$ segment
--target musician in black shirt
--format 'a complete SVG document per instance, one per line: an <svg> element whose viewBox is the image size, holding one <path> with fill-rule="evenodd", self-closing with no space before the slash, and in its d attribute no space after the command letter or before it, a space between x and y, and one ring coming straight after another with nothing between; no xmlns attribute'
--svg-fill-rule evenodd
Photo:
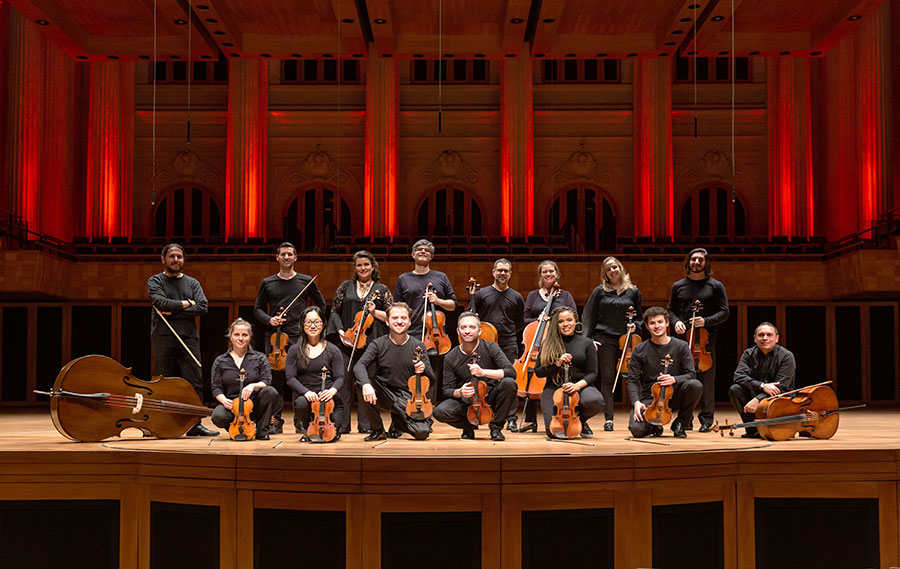
<svg viewBox="0 0 900 569"><path fill-rule="evenodd" d="M491 286L478 290L474 297L474 309L481 321L493 324L497 330L498 336L497 343L503 351L509 361L515 362L518 352L518 339L524 326L524 300L521 294L509 286L509 281L512 274L512 263L506 259L499 259L494 262L493 273L493 282Z"/></svg>

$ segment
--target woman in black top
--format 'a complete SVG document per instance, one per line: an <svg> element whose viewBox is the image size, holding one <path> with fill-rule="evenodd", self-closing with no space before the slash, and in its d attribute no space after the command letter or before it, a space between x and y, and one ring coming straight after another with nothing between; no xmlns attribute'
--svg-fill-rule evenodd
<svg viewBox="0 0 900 569"><path fill-rule="evenodd" d="M369 251L361 250L354 254L353 258L355 274L353 278L342 282L335 291L330 317L325 335L339 348L344 360L343 368L345 372L350 366L351 352L355 363L365 350L365 345L353 352L352 348L353 338L346 337L345 332L353 326L355 317L363 307L363 299L370 298L365 304L366 311L374 317L374 322L366 333L368 342L387 333L385 308L394 301L389 288L380 281L379 266L373 255ZM350 411L352 407L352 398L355 391L353 381L345 381L338 395L344 403L345 411L340 422L337 426L340 433L350 433ZM358 430L362 433L369 433L369 426L363 414L358 414Z"/></svg>
<svg viewBox="0 0 900 569"><path fill-rule="evenodd" d="M582 312L583 335L601 344L597 347L600 391L606 403L604 431L613 431L614 406L613 387L620 357L619 338L630 329L636 334L637 324L628 325L628 308L633 307L638 323L642 315L641 294L637 286L631 283L630 276L620 261L614 257L608 257L602 262L603 271L601 282L592 292ZM623 372L618 379L623 382L626 374Z"/></svg>
<svg viewBox="0 0 900 569"><path fill-rule="evenodd" d="M578 322L575 310L565 306L554 309L551 313L546 336L542 343L535 375L546 378L547 382L541 396L541 404L544 417L545 430L550 437L549 426L553 413L553 392L560 387L569 393L578 393L580 398L577 408L582 424L582 437L591 438L593 434L586 421L602 411L604 406L604 398L594 385L597 375L597 363L596 350L591 339L575 333ZM569 380L565 382L563 364L569 363Z"/></svg>
<svg viewBox="0 0 900 569"><path fill-rule="evenodd" d="M316 306L309 306L300 315L302 330L297 343L290 348L287 354L285 368L287 383L296 395L294 402L294 424L298 433L302 433L301 441L306 441L306 429L311 418L311 403L317 400L323 404L330 400L334 400L334 409L331 419L338 426L344 414L344 404L340 397L335 397L344 382L345 364L339 349L332 343L326 342L322 334L324 327L324 312ZM321 375L323 367L327 369L326 383L323 391ZM334 440L341 438L339 434Z"/></svg>

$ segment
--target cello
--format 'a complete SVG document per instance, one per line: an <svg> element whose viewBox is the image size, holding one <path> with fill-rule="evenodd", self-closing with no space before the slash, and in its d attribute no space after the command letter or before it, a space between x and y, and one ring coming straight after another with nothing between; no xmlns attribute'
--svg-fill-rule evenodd
<svg viewBox="0 0 900 569"><path fill-rule="evenodd" d="M528 346L527 350L514 364L516 375L517 393L519 397L527 397L533 399L539 399L546 383L545 378L539 378L534 375L534 371L543 338L546 332L548 317L554 299L558 297L562 291L559 285L555 283L549 293L546 305L537 320L528 324L523 331L523 344Z"/></svg>
<svg viewBox="0 0 900 569"><path fill-rule="evenodd" d="M319 443L331 442L336 440L337 432L335 425L331 420L331 416L334 408L334 403L333 399L323 403L317 399L311 403L311 415L313 419L308 426L307 431L307 436L310 442ZM320 393L326 391L326 385L328 370L324 365L321 370L321 374L322 384Z"/></svg>
<svg viewBox="0 0 900 569"><path fill-rule="evenodd" d="M688 343L694 360L697 371L704 372L709 370L712 366L712 360L711 355L706 348L709 341L709 332L704 328L697 328L695 331L695 320L699 311L702 310L702 304L699 300L695 300L692 310L691 319L691 326Z"/></svg>
<svg viewBox="0 0 900 569"><path fill-rule="evenodd" d="M118 435L127 428L138 428L143 434L164 438L182 437L200 418L212 415L212 410L204 406L191 385L183 378L155 376L149 381L132 376L131 369L108 357L100 355L89 355L72 360L62 367L50 392L33 391L50 397L51 418L55 427L63 436L76 441L99 441Z"/></svg>
<svg viewBox="0 0 900 569"><path fill-rule="evenodd" d="M444 329L445 323L445 316L443 312L439 311L435 311L433 303L429 303L426 296L423 317L423 335L422 340L425 344L428 355L442 355L447 353L451 347L451 342ZM433 284L429 283L426 288L426 293L435 291Z"/></svg>
<svg viewBox="0 0 900 569"><path fill-rule="evenodd" d="M268 356L269 363L272 370L283 370L285 367L287 348L289 341L289 336L281 331L282 326L280 323L270 336L269 340L270 344L270 350ZM288 311L307 289L316 279L318 275L314 275L311 279L292 300L286 308L280 308L280 312L275 317L283 320Z"/></svg>
<svg viewBox="0 0 900 569"><path fill-rule="evenodd" d="M670 386L661 385L658 381L651 388L651 392L653 396L653 401L647 407L644 412L644 419L649 423L654 425L663 426L669 423L672 418L672 413L669 406L669 402L674 392L674 384ZM662 375L668 374L668 368L674 362L668 353L660 362L663 367Z"/></svg>
<svg viewBox="0 0 900 569"><path fill-rule="evenodd" d="M553 393L553 414L548 429L552 438L561 439L570 439L580 437L582 430L582 425L576 408L579 402L579 396L577 392L570 394L560 387ZM563 383L569 383L569 373L570 363L566 362L563 366L564 370L564 378Z"/></svg>
<svg viewBox="0 0 900 569"><path fill-rule="evenodd" d="M486 399L488 390L488 386L486 382L477 377L472 374L471 381L475 392L472 397L472 400L467 410L467 418L470 424L476 426L489 423L493 417L493 411ZM479 359L477 352L473 352L471 356L471 365L477 364Z"/></svg>
<svg viewBox="0 0 900 569"><path fill-rule="evenodd" d="M433 410L433 406L427 395L430 384L428 377L423 374L416 373L408 378L408 387L411 394L406 406L406 412L412 419L423 420L431 416ZM425 353L421 347L417 347L414 362L418 362L423 361Z"/></svg>
<svg viewBox="0 0 900 569"><path fill-rule="evenodd" d="M232 401L232 411L235 416L228 429L229 436L232 440L239 441L245 441L253 439L256 434L256 424L249 418L253 408L253 402L249 399L245 401L242 396L243 389L247 374L245 370L241 368L239 377L240 381L240 391L238 397Z"/></svg>
<svg viewBox="0 0 900 569"><path fill-rule="evenodd" d="M628 329L626 334L621 336L619 340L619 346L622 351L619 361L613 386L611 392L614 393L621 373L629 371L629 365L633 350L637 345L641 343L642 339L631 330L631 325L633 324L636 311L633 306L629 306L626 315L628 319Z"/></svg>
<svg viewBox="0 0 900 569"><path fill-rule="evenodd" d="M496 327L492 323L481 321L481 329L479 334L479 338L488 341L497 342L498 334ZM465 311L476 313L474 301L475 295L480 285L476 281L475 277L470 277L467 284L466 289L470 295L470 299ZM462 339L459 335L459 342L462 343Z"/></svg>

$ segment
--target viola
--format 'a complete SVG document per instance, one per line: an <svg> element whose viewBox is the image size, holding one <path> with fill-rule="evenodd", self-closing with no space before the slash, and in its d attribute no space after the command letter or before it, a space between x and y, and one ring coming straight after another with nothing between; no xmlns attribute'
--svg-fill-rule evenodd
<svg viewBox="0 0 900 569"><path fill-rule="evenodd" d="M234 419L229 426L228 431L231 439L237 441L245 441L253 439L256 434L256 424L249 418L253 408L253 402L249 399L245 401L242 396L242 392L247 375L245 369L240 369L240 391L238 397L232 401L232 411L234 415Z"/></svg>
<svg viewBox="0 0 900 569"><path fill-rule="evenodd" d="M425 344L428 355L442 355L447 353L451 347L451 343L450 339L445 332L445 315L441 312L434 309L433 303L429 303L426 297L425 305L423 331L423 336L422 340ZM426 292L434 292L435 290L432 283L429 283L426 288Z"/></svg>
<svg viewBox="0 0 900 569"><path fill-rule="evenodd" d="M628 329L627 333L619 338L619 347L622 351L619 361L612 391L614 393L619 378L622 372L629 372L629 365L633 350L637 345L641 343L642 339L631 331L631 325L633 324L636 311L633 306L629 306L625 316L628 318Z"/></svg>
<svg viewBox="0 0 900 569"><path fill-rule="evenodd" d="M428 377L423 374L416 373L408 378L408 387L411 393L411 396L406 405L406 411L409 416L414 419L423 420L431 416L433 410L433 406L427 395L430 384ZM417 347L414 362L422 362L426 353L421 347Z"/></svg>
<svg viewBox="0 0 900 569"><path fill-rule="evenodd" d="M692 323L688 342L697 371L703 372L709 370L712 366L712 360L711 355L706 348L709 341L708 331L704 328L697 328L695 331L694 319L702 308L702 304L699 300L695 300L692 310Z"/></svg>
<svg viewBox="0 0 900 569"><path fill-rule="evenodd" d="M331 442L336 440L337 432L336 427L331 420L331 416L334 408L334 401L331 399L324 403L317 399L311 403L311 414L314 419L310 423L307 429L307 435L310 442L319 443ZM326 384L328 373L328 369L323 366L321 370L321 375L322 383L320 393L326 391Z"/></svg>
<svg viewBox="0 0 900 569"><path fill-rule="evenodd" d="M498 338L498 333L496 327L492 324L488 322L481 322L481 329L479 334L479 338L487 341L496 342ZM474 302L475 294L480 286L474 277L470 277L467 284L466 289L470 295L468 304L466 310L477 314ZM462 343L462 337L458 335L459 343Z"/></svg>
<svg viewBox="0 0 900 569"><path fill-rule="evenodd" d="M373 325L375 318L366 308L368 302L373 302L382 296L380 291L371 292L371 289L362 302L362 308L354 315L354 322L352 326L346 330L341 338L341 342L346 346L361 350L367 343L367 330Z"/></svg>
<svg viewBox="0 0 900 569"><path fill-rule="evenodd" d="M472 400L467 410L467 418L470 424L476 426L489 423L493 417L493 411L486 399L488 392L488 386L486 382L473 375L471 381L475 392L472 397ZM479 359L477 352L473 352L470 364L477 364Z"/></svg>
<svg viewBox="0 0 900 569"><path fill-rule="evenodd" d="M518 396L534 399L539 399L546 383L545 378L539 378L533 374L543 338L546 333L547 320L553 301L563 292L556 282L549 292L547 302L539 318L535 321L528 324L523 331L523 344L528 347L523 354L514 364Z"/></svg>
<svg viewBox="0 0 900 569"><path fill-rule="evenodd" d="M136 428L145 434L163 438L174 438L182 436L202 418L211 415L212 410L204 406L191 385L183 378L155 376L149 381L132 376L131 370L113 359L100 355L89 355L71 361L64 365L58 374L50 392L35 391L35 393L49 396L52 421L57 430L65 437L79 441L99 441L119 434L127 428Z"/></svg>
<svg viewBox="0 0 900 569"><path fill-rule="evenodd" d="M651 387L653 398L652 403L644 410L644 419L650 424L662 426L668 424L672 418L672 414L669 403L674 392L674 384L669 386L664 386L657 382ZM668 374L668 368L674 362L668 353L660 362L663 367L662 375Z"/></svg>
<svg viewBox="0 0 900 569"><path fill-rule="evenodd" d="M570 394L560 387L553 393L553 416L548 427L551 437L559 439L570 439L580 437L582 429L582 425L576 408L579 402L579 394L575 392ZM564 370L564 378L563 383L569 383L569 371L570 363L566 362L563 366Z"/></svg>
<svg viewBox="0 0 900 569"><path fill-rule="evenodd" d="M839 412L866 406L858 405L840 408L835 394L829 385L831 380L764 399L757 407L755 421L730 425L726 422L723 426L715 424L710 429L724 436L724 430L729 430L729 435L734 437L734 428L756 427L761 437L774 441L783 441L792 438L799 432L807 433L811 438L826 439L833 437L839 427Z"/></svg>

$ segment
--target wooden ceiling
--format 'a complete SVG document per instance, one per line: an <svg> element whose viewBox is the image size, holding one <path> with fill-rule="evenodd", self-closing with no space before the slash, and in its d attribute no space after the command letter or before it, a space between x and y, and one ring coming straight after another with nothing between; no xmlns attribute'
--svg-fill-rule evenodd
<svg viewBox="0 0 900 569"><path fill-rule="evenodd" d="M189 42L192 59L218 58L220 52L231 57L318 58L328 54L341 57L368 57L370 47L378 56L435 58L441 53L461 58L483 57L496 59L521 56L524 45L529 45L531 54L549 57L655 57L694 52L707 56L733 50L739 55L772 55L787 51L800 57L825 53L866 18L883 0L341 0L6 0L29 19L42 24L42 30L73 57L90 60L150 58L156 53L158 59L187 58Z"/></svg>

